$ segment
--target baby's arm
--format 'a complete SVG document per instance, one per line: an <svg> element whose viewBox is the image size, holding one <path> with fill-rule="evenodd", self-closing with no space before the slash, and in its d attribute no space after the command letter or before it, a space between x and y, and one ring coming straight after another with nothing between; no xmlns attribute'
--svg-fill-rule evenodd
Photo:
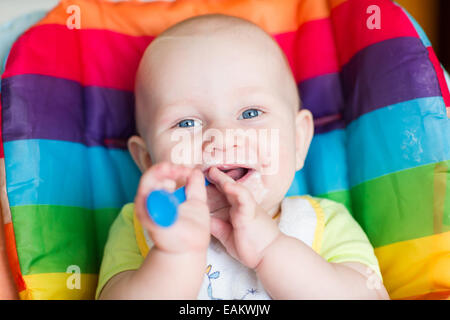
<svg viewBox="0 0 450 320"><path fill-rule="evenodd" d="M260 263L255 269L259 278L267 292L275 299L390 299L380 279L380 285L379 290L368 285L368 279L365 274L366 266L358 262L340 263L329 263L308 246L299 240L280 233L276 240L266 248Z"/></svg>
<svg viewBox="0 0 450 320"><path fill-rule="evenodd" d="M209 172L208 179L225 194L231 206L230 213L230 223L216 218L211 218L211 232L224 246L229 254L249 268L254 269L267 292L275 299L376 299L389 298L380 280L380 290L371 289L365 274L366 266L356 262L335 264L328 262L302 241L283 234L273 220L263 209L258 206L250 192L244 187L220 171L213 168Z"/></svg>
<svg viewBox="0 0 450 320"><path fill-rule="evenodd" d="M206 192L203 175L200 170L165 163L161 163L152 167L142 176L135 200L135 212L142 226L149 234L154 244L138 270L119 273L110 279L103 289L100 296L101 299L196 299L203 279L206 262L206 253L210 238L209 211L206 201ZM174 181L186 183L186 201L178 207L178 219L171 227L165 228L157 226L149 217L145 207L146 197L152 190L165 188L172 192L175 186Z"/></svg>
<svg viewBox="0 0 450 320"><path fill-rule="evenodd" d="M204 276L204 268L206 264L206 252L190 253L166 253L156 248L150 250L142 265L138 270L119 273L110 279L102 291L99 299L196 299Z"/></svg>

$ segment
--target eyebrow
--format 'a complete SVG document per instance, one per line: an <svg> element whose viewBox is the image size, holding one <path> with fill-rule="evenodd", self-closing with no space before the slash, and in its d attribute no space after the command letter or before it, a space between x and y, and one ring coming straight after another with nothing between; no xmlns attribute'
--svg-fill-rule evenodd
<svg viewBox="0 0 450 320"><path fill-rule="evenodd" d="M241 94L258 93L262 93L266 94L267 93L265 89L263 87L257 86L243 86L245 87L241 87L236 90L237 93Z"/></svg>
<svg viewBox="0 0 450 320"><path fill-rule="evenodd" d="M263 87L257 86L244 86L236 90L236 93L238 97L244 95L253 95L257 96L260 95L270 103L274 102L275 103L282 103L282 98L280 101L280 97L276 95L274 95L267 89Z"/></svg>
<svg viewBox="0 0 450 320"><path fill-rule="evenodd" d="M235 89L233 93L238 100L241 96L250 95L260 95L264 98L270 100L268 101L273 102L280 103L281 102L280 98L275 95L271 94L268 89L260 86L248 85L250 86L245 86ZM163 110L180 107L192 107L201 103L200 99L190 98L183 98L185 99L176 100L163 105Z"/></svg>
<svg viewBox="0 0 450 320"><path fill-rule="evenodd" d="M167 104L163 105L164 108L175 107L184 106L188 106L195 105L200 103L200 101L192 98L184 98L186 99L176 100Z"/></svg>

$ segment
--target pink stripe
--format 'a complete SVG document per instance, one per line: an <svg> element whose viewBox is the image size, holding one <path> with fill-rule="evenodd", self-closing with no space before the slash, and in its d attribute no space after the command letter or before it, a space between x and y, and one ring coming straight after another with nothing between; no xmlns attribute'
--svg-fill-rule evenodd
<svg viewBox="0 0 450 320"><path fill-rule="evenodd" d="M104 30L70 30L61 25L41 25L31 29L20 38L14 45L11 51L3 78L21 74L38 74L52 76L77 81L84 85L92 85L133 91L135 73L140 59L146 47L151 41L152 37L136 37ZM334 46L330 20L325 18L304 24L297 32L290 32L274 36L286 55L297 82L320 75L338 71L336 50Z"/></svg>
<svg viewBox="0 0 450 320"><path fill-rule="evenodd" d="M443 70L439 61L432 47L427 47L429 55L429 57L433 65L436 72L439 84L444 101L445 104L447 108L450 108L450 95L448 87L445 78Z"/></svg>
<svg viewBox="0 0 450 320"><path fill-rule="evenodd" d="M400 7L393 5L390 0L349 0L332 10L331 17L334 27L337 48L339 53L340 66L345 64L358 52L365 47L384 40L400 37L419 37L412 23ZM379 6L380 12L380 29L369 29L367 26L367 21L373 14L367 13L367 8L372 5Z"/></svg>
<svg viewBox="0 0 450 320"><path fill-rule="evenodd" d="M4 157L4 151L3 146L2 133L3 131L1 127L2 121L2 112L1 97L1 93L0 96L0 159L3 159Z"/></svg>
<svg viewBox="0 0 450 320"><path fill-rule="evenodd" d="M4 77L29 73L53 76L77 81L84 85L93 85L133 91L135 73L143 51L153 38L149 36L136 37L105 30L70 30L62 25L41 25L31 29L16 42L11 51ZM337 72L359 50L379 41L402 36L418 36L412 24L402 10L387 0L350 0L332 10L332 20L326 18L305 23L296 31L275 35L274 37L284 51L295 77L298 82L321 75ZM364 26L369 15L365 14L368 4L379 4L381 11L381 30L369 30L359 26Z"/></svg>
<svg viewBox="0 0 450 320"><path fill-rule="evenodd" d="M32 28L21 37L14 45L11 51L3 78L21 74L38 74L73 80L85 85L92 85L133 91L134 86L134 79L139 61L146 47L151 41L153 37L135 37L102 30L70 30L61 25L43 25Z"/></svg>
<svg viewBox="0 0 450 320"><path fill-rule="evenodd" d="M285 53L297 82L310 78L325 74L334 73L339 71L337 55L333 37L333 32L330 19L326 18L305 23L301 26L297 32L290 32L274 36L276 40Z"/></svg>

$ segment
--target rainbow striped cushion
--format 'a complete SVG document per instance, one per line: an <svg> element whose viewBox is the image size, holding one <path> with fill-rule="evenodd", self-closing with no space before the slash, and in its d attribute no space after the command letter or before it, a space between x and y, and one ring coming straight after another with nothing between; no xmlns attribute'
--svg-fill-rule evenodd
<svg viewBox="0 0 450 320"><path fill-rule="evenodd" d="M135 73L143 51L156 35L175 23L191 16L209 13L224 13L249 19L272 34L286 54L295 76L305 106L313 112L315 119L315 134L304 168L298 172L288 195L309 194L338 201L346 205L367 233L376 250L387 289L393 299L450 297L450 122L446 114L446 105L450 107L450 97L441 67L423 31L400 7L387 0L263 0L191 1L142 3L136 2L115 3L87 0L70 0L63 2L18 39L11 50L2 81L2 126L7 199L2 202L4 213L10 211L6 224L9 257L21 297L25 299L93 299L102 254L109 227L122 205L133 200L140 174L126 149L126 139L135 132L133 117L133 90ZM371 5L378 5L381 13L381 29L367 28L367 20L372 16L366 9ZM71 19L71 4L80 9L81 29L69 29L65 23ZM73 270L81 272L81 284L78 288L72 274Z"/></svg>

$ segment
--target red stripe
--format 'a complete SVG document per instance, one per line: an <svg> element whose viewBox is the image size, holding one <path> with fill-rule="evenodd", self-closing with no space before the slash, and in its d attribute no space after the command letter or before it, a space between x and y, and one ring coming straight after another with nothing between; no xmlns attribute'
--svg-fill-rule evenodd
<svg viewBox="0 0 450 320"><path fill-rule="evenodd" d="M412 23L400 7L396 6L389 0L349 0L332 10L331 17L334 27L336 44L339 54L339 60L341 66L345 64L358 52L362 49L368 46L381 41L398 37L419 37ZM377 5L380 9L380 29L369 29L366 24L372 14L367 13L367 8L372 5Z"/></svg>
<svg viewBox="0 0 450 320"><path fill-rule="evenodd" d="M276 40L286 55L297 82L325 74L334 73L339 71L337 55L336 49L334 41L331 20L327 18L306 23L301 26L297 32L291 32L274 36Z"/></svg>
<svg viewBox="0 0 450 320"><path fill-rule="evenodd" d="M436 72L439 84L444 101L445 104L447 108L450 108L450 95L448 87L445 78L443 70L439 61L432 47L427 47L429 55L430 60L432 63Z"/></svg>
<svg viewBox="0 0 450 320"><path fill-rule="evenodd" d="M21 74L38 74L73 80L85 85L92 85L133 91L134 79L138 64L144 50L151 41L153 37L136 37L103 30L69 30L66 26L58 25L43 25L31 29L22 36L13 46L3 76L5 78Z"/></svg>
<svg viewBox="0 0 450 320"><path fill-rule="evenodd" d="M18 292L25 290L26 286L21 273L18 256L17 255L17 251L15 237L13 228L13 224L11 222L4 225L5 234L5 238L7 246L6 247L6 251L8 258L12 274L16 284Z"/></svg>
<svg viewBox="0 0 450 320"><path fill-rule="evenodd" d="M450 290L444 290L446 291L436 292L432 292L414 296L407 297L396 299L397 300L450 300Z"/></svg>
<svg viewBox="0 0 450 320"><path fill-rule="evenodd" d="M92 85L133 91L134 78L137 67L144 50L153 38L148 36L138 37L121 34L105 30L71 30L61 25L43 25L32 28L15 43L11 51L3 78L21 74L36 74L47 75L77 81L84 85ZM322 19L306 23L296 32L290 32L273 36L280 46L284 50L297 82L309 78L338 71L337 56L332 34L331 23L329 19ZM78 48L81 44L83 51Z"/></svg>

